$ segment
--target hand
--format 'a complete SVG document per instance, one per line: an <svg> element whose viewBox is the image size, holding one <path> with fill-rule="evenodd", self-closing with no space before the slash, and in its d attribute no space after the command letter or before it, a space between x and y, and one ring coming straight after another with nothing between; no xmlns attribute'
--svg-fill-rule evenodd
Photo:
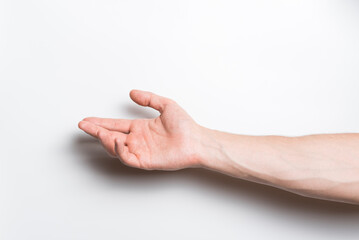
<svg viewBox="0 0 359 240"><path fill-rule="evenodd" d="M132 90L129 95L133 101L142 106L148 106L157 110L161 113L156 119L137 119L133 120L125 119L111 119L91 117L83 119L79 124L79 128L94 137L98 138L110 155L114 157L119 157L122 162L128 166L151 170L155 169L168 170L175 170L190 167L196 167L200 166L199 150L201 145L201 137L202 127L197 124L177 103L170 99L156 95L152 93L138 90Z"/></svg>

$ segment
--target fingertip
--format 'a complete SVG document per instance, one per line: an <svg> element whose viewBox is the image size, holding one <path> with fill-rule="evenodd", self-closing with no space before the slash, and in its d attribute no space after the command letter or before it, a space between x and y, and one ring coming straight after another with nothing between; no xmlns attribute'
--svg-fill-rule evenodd
<svg viewBox="0 0 359 240"><path fill-rule="evenodd" d="M135 99L136 95L142 92L143 92L143 91L136 89L132 89L129 94L130 97L133 101Z"/></svg>
<svg viewBox="0 0 359 240"><path fill-rule="evenodd" d="M78 123L78 128L82 130L83 130L83 128L84 124L85 124L83 120Z"/></svg>
<svg viewBox="0 0 359 240"><path fill-rule="evenodd" d="M135 89L134 89L130 91L130 96L131 100L138 104L143 106L144 105L143 102L143 91Z"/></svg>
<svg viewBox="0 0 359 240"><path fill-rule="evenodd" d="M78 125L79 128L84 131L87 131L91 124L90 122L82 120L82 121L79 122Z"/></svg>
<svg viewBox="0 0 359 240"><path fill-rule="evenodd" d="M129 94L130 96L137 91L139 90L137 89L133 89L131 90L130 90Z"/></svg>
<svg viewBox="0 0 359 240"><path fill-rule="evenodd" d="M96 117L86 117L81 121L85 121L90 122L96 119Z"/></svg>

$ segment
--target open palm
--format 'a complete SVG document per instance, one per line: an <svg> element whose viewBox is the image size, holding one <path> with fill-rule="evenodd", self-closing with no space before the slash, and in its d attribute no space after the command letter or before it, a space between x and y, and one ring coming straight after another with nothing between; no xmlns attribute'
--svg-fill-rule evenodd
<svg viewBox="0 0 359 240"><path fill-rule="evenodd" d="M137 90L131 90L130 95L131 99L139 105L152 107L160 112L160 116L153 119L137 119L133 120L125 119L116 119L89 117L82 120L79 124L79 128L94 137L99 139L110 155L115 157L119 157L122 162L130 166L149 170L156 169L175 170L188 167L195 167L200 165L199 161L198 152L200 145L201 128L177 103L170 99L148 92Z"/></svg>

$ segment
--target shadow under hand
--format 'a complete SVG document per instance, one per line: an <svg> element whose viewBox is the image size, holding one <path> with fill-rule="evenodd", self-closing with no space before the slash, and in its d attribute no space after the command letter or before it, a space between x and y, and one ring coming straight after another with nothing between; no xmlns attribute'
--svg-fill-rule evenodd
<svg viewBox="0 0 359 240"><path fill-rule="evenodd" d="M81 155L85 164L98 174L114 183L131 185L131 189L138 187L142 189L144 185L152 189L167 186L175 181L189 181L194 185L206 190L215 192L218 195L225 199L238 200L238 205L244 199L261 206L269 206L279 211L291 212L295 215L302 214L309 215L305 217L313 217L313 213L316 218L340 217L350 218L351 221L359 221L359 206L304 197L272 187L255 183L245 181L214 172L203 169L187 169L176 171L150 171L132 168L124 165L116 158L112 158L107 154L98 141L88 136L77 136L74 140L74 147Z"/></svg>
<svg viewBox="0 0 359 240"><path fill-rule="evenodd" d="M74 140L74 146L76 150L83 158L85 163L93 168L97 172L105 177L115 178L119 178L125 176L143 177L152 175L162 175L167 172L155 171L148 171L129 167L123 164L119 159L111 157L104 149L100 142L94 138L87 136L77 136Z"/></svg>

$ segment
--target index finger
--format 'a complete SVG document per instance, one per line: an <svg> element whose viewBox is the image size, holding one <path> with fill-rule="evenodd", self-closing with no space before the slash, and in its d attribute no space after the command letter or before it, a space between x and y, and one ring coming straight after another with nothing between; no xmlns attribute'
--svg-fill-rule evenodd
<svg viewBox="0 0 359 240"><path fill-rule="evenodd" d="M103 133L108 131L108 130L96 125L93 123L85 121L80 121L78 125L78 127L84 131L88 134L96 138L100 138L100 135Z"/></svg>
<svg viewBox="0 0 359 240"><path fill-rule="evenodd" d="M99 126L107 129L111 131L117 131L125 133L129 133L130 132L130 128L132 121L133 120L127 119L120 119L104 118L92 117L88 117L82 120L85 121L90 122Z"/></svg>

